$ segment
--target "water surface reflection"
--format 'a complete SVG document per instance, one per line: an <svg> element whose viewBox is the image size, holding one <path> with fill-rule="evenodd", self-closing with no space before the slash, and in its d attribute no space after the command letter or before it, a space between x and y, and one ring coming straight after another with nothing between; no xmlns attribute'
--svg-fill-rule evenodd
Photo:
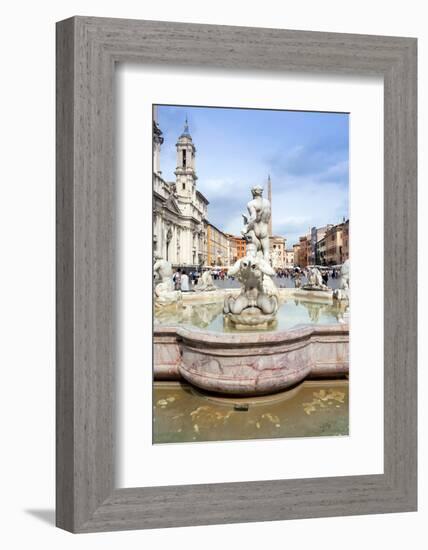
<svg viewBox="0 0 428 550"><path fill-rule="evenodd" d="M342 303L319 302L292 298L283 302L278 311L275 329L280 330L289 329L300 324L315 324L320 325L344 323L347 306ZM237 330L230 326L225 326L223 320L223 302L204 304L185 304L181 307L166 308L157 314L155 318L155 323L165 325L175 324L194 327L219 332L233 332Z"/></svg>
<svg viewBox="0 0 428 550"><path fill-rule="evenodd" d="M254 398L223 398L202 394L193 388L185 384L155 382L153 396L153 443L166 443L282 438L293 437L336 436L348 435L348 380L328 381L306 381L297 387L280 394Z"/></svg>

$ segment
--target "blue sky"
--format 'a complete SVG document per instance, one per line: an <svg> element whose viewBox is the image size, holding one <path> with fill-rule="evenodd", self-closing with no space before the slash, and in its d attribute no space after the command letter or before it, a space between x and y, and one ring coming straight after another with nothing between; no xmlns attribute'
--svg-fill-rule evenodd
<svg viewBox="0 0 428 550"><path fill-rule="evenodd" d="M175 181L176 153L175 144L184 127L184 122L187 115L191 135L196 148L196 171L198 176L197 187L209 199L208 220L226 232L240 234L242 227L242 213L246 213L246 204L251 197L250 188L256 184L263 184L267 196L266 182L269 173L272 181L272 209L273 233L287 237L289 246L298 241L298 237L307 233L309 227L335 223L348 216L349 160L349 114L195 107L158 106L158 123L164 135L164 141L161 152L161 168L163 176L167 181Z"/></svg>

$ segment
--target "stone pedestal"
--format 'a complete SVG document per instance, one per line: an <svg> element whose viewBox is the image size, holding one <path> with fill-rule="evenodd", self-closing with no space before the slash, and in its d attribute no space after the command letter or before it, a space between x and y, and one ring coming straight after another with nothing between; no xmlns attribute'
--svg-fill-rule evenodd
<svg viewBox="0 0 428 550"><path fill-rule="evenodd" d="M224 321L227 326L232 326L238 330L252 330L273 328L277 321L276 318L276 312L271 314L264 314L257 308L251 307L244 310L241 314L237 315L230 313L224 315Z"/></svg>

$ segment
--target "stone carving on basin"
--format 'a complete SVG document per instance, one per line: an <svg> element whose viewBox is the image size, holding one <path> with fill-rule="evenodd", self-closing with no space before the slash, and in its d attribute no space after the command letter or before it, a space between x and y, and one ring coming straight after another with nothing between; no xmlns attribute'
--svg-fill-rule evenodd
<svg viewBox="0 0 428 550"><path fill-rule="evenodd" d="M323 291L329 291L328 286L323 283L322 276L320 271L317 267L309 268L308 275L308 282L302 286L302 290Z"/></svg>
<svg viewBox="0 0 428 550"><path fill-rule="evenodd" d="M217 289L213 281L212 272L209 268L208 270L204 271L201 276L196 286L195 287L195 291L200 291L205 292L212 291L216 291ZM202 266L200 266L200 269L202 269Z"/></svg>
<svg viewBox="0 0 428 550"><path fill-rule="evenodd" d="M349 297L350 275L350 262L348 258L343 264L341 268L341 283L340 288L335 290L333 294L333 299L335 300L349 302Z"/></svg>
<svg viewBox="0 0 428 550"><path fill-rule="evenodd" d="M270 263L269 244L269 222L271 214L270 202L263 197L263 187L256 186L251 189L253 198L247 205L249 217L243 215L245 225L242 234L247 244L247 253L245 257L240 259L228 270L228 275L236 277L242 286L241 291L238 296L226 296L224 303L224 322L233 324L235 328L246 330L250 328L267 328L275 323L279 304L279 292L271 277L276 274Z"/></svg>
<svg viewBox="0 0 428 550"><path fill-rule="evenodd" d="M237 328L247 328L251 327L258 328L266 327L275 322L279 303L278 298L278 290L270 278L275 273L270 265L262 258L258 257L246 256L236 262L234 266L229 270L229 275L236 277L242 285L241 293L237 296L226 296L224 304L224 312L226 322L230 322Z"/></svg>
<svg viewBox="0 0 428 550"><path fill-rule="evenodd" d="M155 286L154 287L155 308L157 310L166 306L177 306L181 305L182 295L181 291L175 291L172 276L172 268L170 262L162 258L159 254L155 254L155 260L153 270Z"/></svg>

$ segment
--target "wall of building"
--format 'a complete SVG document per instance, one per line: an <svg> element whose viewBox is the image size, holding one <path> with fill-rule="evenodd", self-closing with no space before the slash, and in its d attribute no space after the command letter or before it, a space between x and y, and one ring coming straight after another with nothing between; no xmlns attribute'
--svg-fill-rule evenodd
<svg viewBox="0 0 428 550"><path fill-rule="evenodd" d="M295 257L296 264L302 268L311 265L337 265L342 263L349 258L349 220L336 225L330 224L319 228L313 227L308 235L303 236L299 238L299 245L294 245Z"/></svg>
<svg viewBox="0 0 428 550"><path fill-rule="evenodd" d="M285 266L286 268L290 268L294 267L295 263L294 257L295 255L293 250L292 249L290 250L286 250L285 255Z"/></svg>
<svg viewBox="0 0 428 550"><path fill-rule="evenodd" d="M274 235L269 238L269 245L271 262L272 266L276 269L284 269L286 262L286 238L279 236Z"/></svg>
<svg viewBox="0 0 428 550"><path fill-rule="evenodd" d="M342 246L342 261L348 260L350 256L349 247L349 237L350 239L349 230L349 220L348 220L344 223L343 227Z"/></svg>
<svg viewBox="0 0 428 550"><path fill-rule="evenodd" d="M226 234L229 242L229 265L233 265L239 258L245 257L246 253L246 242L243 237L237 236L230 234Z"/></svg>
<svg viewBox="0 0 428 550"><path fill-rule="evenodd" d="M329 229L326 233L325 238L325 261L326 265L337 265L343 263L344 260L343 255L343 241L342 236L343 228L344 224L338 224Z"/></svg>
<svg viewBox="0 0 428 550"><path fill-rule="evenodd" d="M206 223L207 233L207 245L208 249L207 258L207 266L218 266L227 267L230 265L229 250L229 240L226 234L210 223Z"/></svg>
<svg viewBox="0 0 428 550"><path fill-rule="evenodd" d="M298 265L302 268L307 267L309 263L310 249L311 243L310 236L303 236L299 238L299 250L298 248L299 260Z"/></svg>

